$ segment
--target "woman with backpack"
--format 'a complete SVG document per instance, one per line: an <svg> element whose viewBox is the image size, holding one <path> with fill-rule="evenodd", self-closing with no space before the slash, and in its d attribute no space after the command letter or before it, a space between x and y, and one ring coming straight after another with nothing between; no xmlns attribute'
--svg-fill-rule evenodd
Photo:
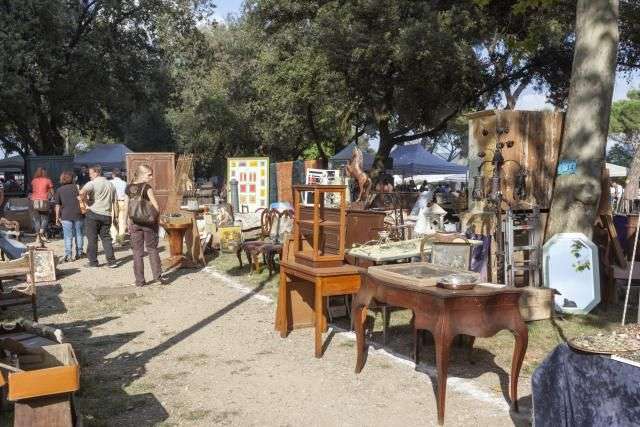
<svg viewBox="0 0 640 427"><path fill-rule="evenodd" d="M135 286L145 286L144 267L143 259L145 248L148 255L154 281L165 284L167 279L162 276L161 263L158 251L159 232L159 206L153 190L149 184L153 177L153 171L149 166L144 164L137 167L132 181L125 189L125 207L127 214L128 227L133 255Z"/></svg>
<svg viewBox="0 0 640 427"><path fill-rule="evenodd" d="M60 186L57 190L54 197L55 203L55 211L56 223L62 226L63 232L65 255L62 262L68 262L84 257L83 247L84 233L84 212L81 206L78 187L73 183L74 176L71 171L63 171L59 180ZM76 257L73 258L72 253L74 238L76 243Z"/></svg>

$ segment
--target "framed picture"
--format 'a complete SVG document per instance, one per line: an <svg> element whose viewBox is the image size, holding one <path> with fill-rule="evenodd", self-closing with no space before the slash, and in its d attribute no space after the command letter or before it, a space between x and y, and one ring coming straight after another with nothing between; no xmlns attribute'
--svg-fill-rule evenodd
<svg viewBox="0 0 640 427"><path fill-rule="evenodd" d="M52 250L42 249L37 249L32 252L34 259L34 267L35 283L48 282L56 281L56 269L55 265L54 254Z"/></svg>
<svg viewBox="0 0 640 427"><path fill-rule="evenodd" d="M456 242L445 243L441 242L434 242L432 245L432 249L431 262L437 265L449 267L458 270L468 271L470 269L471 261L471 244L463 242L458 243Z"/></svg>
<svg viewBox="0 0 640 427"><path fill-rule="evenodd" d="M235 252L241 243L242 239L242 232L240 226L232 226L228 227L222 227L218 228L218 231L220 239L220 250L224 252Z"/></svg>
<svg viewBox="0 0 640 427"><path fill-rule="evenodd" d="M249 157L247 158L229 158L227 168L227 183L229 188L231 179L235 179L238 183L238 188L239 208L242 213L243 211L254 212L260 208L267 208L269 204L269 157Z"/></svg>

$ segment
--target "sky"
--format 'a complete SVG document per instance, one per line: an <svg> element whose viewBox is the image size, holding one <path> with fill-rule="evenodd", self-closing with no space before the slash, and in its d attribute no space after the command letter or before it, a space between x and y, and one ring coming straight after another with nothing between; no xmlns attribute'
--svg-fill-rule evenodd
<svg viewBox="0 0 640 427"><path fill-rule="evenodd" d="M240 15L241 7L243 0L218 0L214 2L216 5L215 12L216 20L224 20L228 14Z"/></svg>

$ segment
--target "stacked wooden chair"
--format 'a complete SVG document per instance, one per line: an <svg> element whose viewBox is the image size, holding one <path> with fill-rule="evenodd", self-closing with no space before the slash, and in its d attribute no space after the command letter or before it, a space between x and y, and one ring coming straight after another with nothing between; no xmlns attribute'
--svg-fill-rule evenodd
<svg viewBox="0 0 640 427"><path fill-rule="evenodd" d="M34 253L36 249L30 246L27 252L20 258L4 262L0 262L0 309L5 309L8 307L31 304L32 308L33 316L34 321L38 322L35 279L35 260ZM9 279L23 279L24 283L13 286L5 291L3 281Z"/></svg>

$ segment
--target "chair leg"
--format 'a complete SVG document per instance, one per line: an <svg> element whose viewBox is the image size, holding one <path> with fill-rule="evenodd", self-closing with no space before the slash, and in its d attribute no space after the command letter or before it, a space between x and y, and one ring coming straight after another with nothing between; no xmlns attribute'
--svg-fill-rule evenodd
<svg viewBox="0 0 640 427"><path fill-rule="evenodd" d="M387 310L388 306L384 305L381 307L381 311L383 323L383 346L386 346L387 342L387 329L389 325L389 314Z"/></svg>
<svg viewBox="0 0 640 427"><path fill-rule="evenodd" d="M34 295L31 296L32 300L32 309L34 322L38 322L37 305L36 296Z"/></svg>
<svg viewBox="0 0 640 427"><path fill-rule="evenodd" d="M242 248L241 246L237 248L236 255L238 259L240 267L241 268L243 267L242 256Z"/></svg>

